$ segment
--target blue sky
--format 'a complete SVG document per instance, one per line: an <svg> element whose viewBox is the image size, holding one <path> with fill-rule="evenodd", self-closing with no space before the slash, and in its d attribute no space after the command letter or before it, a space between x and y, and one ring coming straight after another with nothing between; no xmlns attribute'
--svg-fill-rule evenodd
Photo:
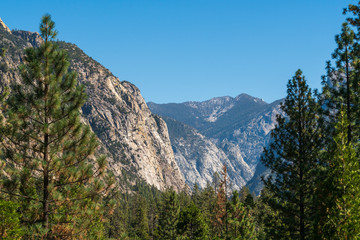
<svg viewBox="0 0 360 240"><path fill-rule="evenodd" d="M38 31L41 16L46 13L51 14L59 32L58 39L75 43L89 55L109 69L115 76L133 83L139 88L146 101L161 103L190 101L200 101L220 96L236 96L242 92L271 102L286 96L286 83L298 68L302 69L311 88L320 88L321 77L325 72L325 62L330 59L331 54L335 48L334 36L338 33L345 18L342 14L342 9L354 1L330 0L214 0L134 0L78 1L74 0L28 1L1 0L0 17L11 29L19 29L31 31Z"/></svg>

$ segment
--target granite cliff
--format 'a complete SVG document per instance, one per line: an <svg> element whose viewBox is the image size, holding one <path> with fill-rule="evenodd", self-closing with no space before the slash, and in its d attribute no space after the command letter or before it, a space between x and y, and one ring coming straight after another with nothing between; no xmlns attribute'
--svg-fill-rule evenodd
<svg viewBox="0 0 360 240"><path fill-rule="evenodd" d="M176 191L187 187L175 160L171 146L166 123L159 117L151 113L138 88L129 82L121 81L107 69L86 54L74 44L59 41L58 44L61 49L67 50L72 70L78 72L78 79L81 84L85 85L88 99L82 110L83 121L90 125L100 141L101 151L107 155L110 168L119 180L125 173L133 183L138 177L161 190L172 186ZM13 81L19 81L18 66L23 63L23 53L25 48L38 46L42 41L39 34L26 31L12 31L0 20L0 49L5 49L5 53L0 58L0 79L1 89Z"/></svg>

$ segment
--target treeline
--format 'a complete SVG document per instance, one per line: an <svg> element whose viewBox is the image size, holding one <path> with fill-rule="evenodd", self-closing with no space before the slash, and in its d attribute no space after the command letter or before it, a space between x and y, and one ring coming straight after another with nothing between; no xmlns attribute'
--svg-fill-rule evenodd
<svg viewBox="0 0 360 240"><path fill-rule="evenodd" d="M256 215L260 213L262 203L245 187L239 192L235 191L231 193L229 192L226 168L225 165L220 175L215 174L213 183L208 183L204 189L200 189L196 184L191 194L186 191L178 193L171 189L161 192L152 187L140 182L128 192L119 193L115 198L119 204L114 213L110 217L106 225L106 233L108 238L121 239L257 239L258 236L263 236L261 222L257 223ZM262 209L261 214L266 210Z"/></svg>

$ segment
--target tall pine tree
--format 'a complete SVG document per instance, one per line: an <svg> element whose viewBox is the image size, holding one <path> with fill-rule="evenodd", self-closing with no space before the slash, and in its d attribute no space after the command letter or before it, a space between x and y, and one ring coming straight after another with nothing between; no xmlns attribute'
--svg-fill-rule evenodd
<svg viewBox="0 0 360 240"><path fill-rule="evenodd" d="M131 232L128 234L136 239L140 239L145 240L149 239L149 226L148 222L147 209L146 202L144 198L138 194L137 193L133 202L131 218Z"/></svg>
<svg viewBox="0 0 360 240"><path fill-rule="evenodd" d="M227 234L226 239L240 240L251 239L257 239L257 235L255 229L255 221L254 217L250 214L250 209L247 207L240 201L239 194L237 191L234 191L230 200L227 204L228 205L227 209L228 213L228 225L229 225Z"/></svg>
<svg viewBox="0 0 360 240"><path fill-rule="evenodd" d="M157 239L176 240L178 236L177 233L177 226L179 219L180 207L178 197L175 191L171 189L164 192L160 205L159 210L159 216L157 232Z"/></svg>
<svg viewBox="0 0 360 240"><path fill-rule="evenodd" d="M332 180L332 185L336 188L333 192L334 204L328 211L328 215L326 224L324 224L324 239L330 238L343 239L360 239L360 168L358 160L356 156L356 149L358 149L358 143L348 142L348 137L347 135L349 131L347 117L344 111L340 111L339 117L339 121L336 125L336 134L334 138L335 144L335 152L330 167L329 176Z"/></svg>
<svg viewBox="0 0 360 240"><path fill-rule="evenodd" d="M338 119L338 114L340 113L340 109L344 109L349 123L348 126L347 142L350 143L352 138L359 139L358 134L359 130L357 122L357 117L359 110L359 99L358 95L359 91L359 75L360 65L357 63L358 59L355 42L355 32L351 29L347 23L343 23L341 34L335 36L335 39L338 46L332 55L332 57L335 61L335 67L332 66L330 60L327 64L327 77L323 77L323 88L322 97L326 118L329 122L327 131L330 133L334 131L334 126Z"/></svg>
<svg viewBox="0 0 360 240"><path fill-rule="evenodd" d="M69 64L65 52L58 49L53 41L57 34L54 28L54 23L49 15L45 15L42 19L40 30L43 42L39 48L30 48L26 50L24 59L26 63L20 68L21 78L21 83L13 85L11 94L2 110L6 120L1 129L3 154L2 171L0 185L0 191L6 198L20 203L21 220L26 226L26 238L47 239L98 238L102 231L102 197L106 196L107 191L114 182L106 173L106 162L105 157L94 158L93 156L98 144L95 136L88 127L80 122L80 109L86 99L83 86L78 85L75 72L68 72Z"/></svg>
<svg viewBox="0 0 360 240"><path fill-rule="evenodd" d="M287 97L281 107L286 117L277 116L277 125L271 134L272 140L269 146L265 149L261 160L265 166L271 169L272 174L268 179L264 180L265 187L274 197L267 202L275 211L279 211L281 217L293 239L308 239L312 234L312 222L314 214L314 207L313 196L316 184L316 172L318 168L319 151L322 145L317 113L319 107L317 103L314 99L301 71L299 69L295 75L288 83Z"/></svg>
<svg viewBox="0 0 360 240"><path fill-rule="evenodd" d="M359 39L360 41L359 26L359 6L353 5L349 5L345 12L349 11L354 14L354 18L348 18L348 22L342 25L341 33L335 37L337 47L332 55L332 57L335 62L335 66L331 66L330 60L327 65L327 76L323 76L323 91L321 97L323 107L321 112L327 121L324 137L326 140L322 157L325 164L324 172L321 177L322 183L319 184L317 195L318 200L317 229L318 234L324 238L333 236L337 234L337 230L341 225L330 224L331 220L335 218L335 211L339 206L339 202L343 201L343 194L347 195L343 189L347 184L343 177L351 173L341 167L339 161L340 158L347 161L354 159L358 159L358 150L353 152L354 156L350 159L345 157L345 153L343 148L353 148L355 143L360 140L360 130L359 126L360 108L360 64L359 60L360 52ZM339 131L340 123L342 124L341 131ZM346 141L342 142L345 135ZM346 125L347 130L342 129ZM343 156L339 156L341 151ZM340 220L340 215L336 218ZM338 211L339 215L342 212ZM346 147L341 144L347 145Z"/></svg>

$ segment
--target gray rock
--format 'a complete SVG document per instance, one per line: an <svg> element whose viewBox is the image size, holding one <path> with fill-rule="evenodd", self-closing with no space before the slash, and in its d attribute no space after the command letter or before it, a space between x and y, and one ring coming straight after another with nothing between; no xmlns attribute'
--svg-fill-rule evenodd
<svg viewBox="0 0 360 240"><path fill-rule="evenodd" d="M212 175L216 172L220 172L223 164L227 166L232 189L239 189L252 179L258 179L254 175L259 162L263 147L267 145L270 137L270 131L275 127L276 121L276 115L281 113L279 108L280 100L270 104L265 102L261 99L252 97L246 94L241 94L234 98L228 96L215 98L202 102L188 102L176 104L173 103L167 104L148 103L149 108L155 113L163 116L168 125L170 137L176 160L188 184L192 186L196 183L203 188L207 181L211 181ZM253 186L261 183L254 180ZM189 125L182 128L182 124ZM182 132L186 132L185 137Z"/></svg>

